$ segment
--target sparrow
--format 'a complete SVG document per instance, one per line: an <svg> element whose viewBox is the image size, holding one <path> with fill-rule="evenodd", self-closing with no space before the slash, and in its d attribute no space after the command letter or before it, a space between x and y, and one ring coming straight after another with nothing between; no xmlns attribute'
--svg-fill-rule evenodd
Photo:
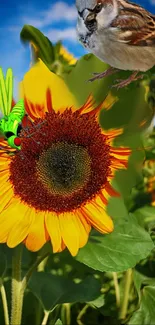
<svg viewBox="0 0 155 325"><path fill-rule="evenodd" d="M133 72L128 79L124 80L117 85L119 89L126 86L135 80L143 78L143 75L138 75L139 72L145 72L150 69L155 65L155 16L137 4L124 0L76 0L76 7L78 12L77 31L78 38L84 47L100 59L100 60L105 62L112 67L102 73L94 73L95 76L88 81L93 81L112 74L120 70L129 70Z"/></svg>

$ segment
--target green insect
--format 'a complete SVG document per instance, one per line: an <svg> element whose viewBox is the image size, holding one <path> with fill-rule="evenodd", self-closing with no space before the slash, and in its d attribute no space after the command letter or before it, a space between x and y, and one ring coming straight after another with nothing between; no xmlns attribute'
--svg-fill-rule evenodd
<svg viewBox="0 0 155 325"><path fill-rule="evenodd" d="M19 134L22 128L21 123L25 115L24 101L22 99L18 101L16 105L12 108L13 88L13 75L12 70L10 67L7 71L6 76L5 78L2 70L0 67L0 109L3 115L3 116L0 120L0 132L4 138L8 143L8 145L12 148L20 150L21 140L19 137Z"/></svg>

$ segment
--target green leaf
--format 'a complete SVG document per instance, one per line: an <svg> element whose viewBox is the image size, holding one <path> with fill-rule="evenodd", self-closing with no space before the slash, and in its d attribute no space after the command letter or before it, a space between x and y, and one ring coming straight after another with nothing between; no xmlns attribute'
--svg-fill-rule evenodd
<svg viewBox="0 0 155 325"><path fill-rule="evenodd" d="M26 268L35 261L36 257L36 253L33 253L27 250L25 246L23 246L22 263L22 268L24 269ZM5 244L0 244L1 252L2 252L6 259L7 267L10 268L12 267L12 258L14 254L14 252L16 248L10 248Z"/></svg>
<svg viewBox="0 0 155 325"><path fill-rule="evenodd" d="M148 192L144 191L142 187L139 189L135 189L135 194L133 191L133 196L132 194L131 199L129 207L130 212L134 212L135 215L137 219L139 224L143 227L146 227L146 225L148 230L148 226L150 226L150 224L148 225L147 223L149 222L149 218L148 217L148 222L145 222L145 217L138 211L144 208L146 206L150 205L152 202L152 197L150 192ZM143 186L142 182L141 185Z"/></svg>
<svg viewBox="0 0 155 325"><path fill-rule="evenodd" d="M145 207L138 209L139 210L135 211L135 214L138 219L142 219L145 223L151 222L155 222L155 207L151 206L143 206Z"/></svg>
<svg viewBox="0 0 155 325"><path fill-rule="evenodd" d="M128 323L130 325L154 325L155 323L155 286L146 286L142 291L142 297L140 307L133 315Z"/></svg>
<svg viewBox="0 0 155 325"><path fill-rule="evenodd" d="M144 151L139 150L141 151L133 151L130 157L129 158L128 164L128 168L117 171L112 182L112 186L121 194L121 198L115 197L110 198L108 205L108 214L115 218L116 220L116 218L120 219L121 217L125 218L126 216L128 219L128 211L134 206L133 197L131 194L133 190L133 188L139 184L143 184L142 168L141 167L143 163L144 159ZM122 139L117 139L117 147L120 140L120 145L127 146L136 146L138 147L138 149L141 144L139 135L135 134L134 134L132 140L131 137L127 139L126 140L124 135L123 139L121 136ZM133 141L133 138L135 138L135 141Z"/></svg>
<svg viewBox="0 0 155 325"><path fill-rule="evenodd" d="M61 301L63 301L60 303L64 303L66 301L69 303L76 302L80 302L82 303L91 301L97 298L100 294L100 288L101 286L99 281L92 276L88 276L88 277L78 284L73 284L72 288L64 295Z"/></svg>
<svg viewBox="0 0 155 325"><path fill-rule="evenodd" d="M97 308L98 309L102 307L105 303L105 294L101 294L98 298L90 302L89 303L90 306L92 306L92 308Z"/></svg>
<svg viewBox="0 0 155 325"><path fill-rule="evenodd" d="M136 270L134 270L133 274L133 278L136 289L139 296L141 295L141 291L140 290L142 285L153 285L155 282L155 276L153 279L153 273L151 278L151 274L150 273L150 277L146 274L141 273ZM149 268L147 264L147 271L149 271Z"/></svg>
<svg viewBox="0 0 155 325"><path fill-rule="evenodd" d="M144 229L139 226L135 218L131 214L128 220L121 220L119 224L115 225L114 232L108 235L102 235L97 233L93 236L91 236L89 241L85 247L80 250L76 258L79 262L83 263L92 268L99 271L116 272L123 271L133 267L142 259L146 258L154 246L150 236Z"/></svg>
<svg viewBox="0 0 155 325"><path fill-rule="evenodd" d="M128 219L128 212L123 200L121 197L111 197L109 200L107 210L108 215L109 215L113 216L114 220L119 220L119 222L121 218L126 219Z"/></svg>
<svg viewBox="0 0 155 325"><path fill-rule="evenodd" d="M110 88L115 82L116 79L121 78L126 78L129 73L122 71L112 76L103 78L103 79L92 82L88 82L94 72L102 72L106 70L109 66L101 61L92 54L87 54L80 58L77 63L76 66L71 69L70 73L63 75L64 79L68 86L71 91L76 98L79 105L82 105L90 94L94 94L93 95L97 103L102 102L110 91L113 96L118 98L118 100L113 106L110 110L102 110L100 117L100 122L101 126L105 129L125 127L125 128L130 134L138 129L142 129L147 127L152 119L152 111L149 105L146 101L145 97L146 91L145 87L141 84L134 82L130 87L119 90Z"/></svg>
<svg viewBox="0 0 155 325"><path fill-rule="evenodd" d="M68 303L91 301L97 298L100 294L100 285L99 281L92 276L86 277L81 283L77 284L70 280L64 277L60 276L54 276L54 275L42 272L32 274L33 275L30 281L29 286L30 290L37 296L43 306L44 310L52 310L57 304Z"/></svg>
<svg viewBox="0 0 155 325"><path fill-rule="evenodd" d="M59 319L58 319L55 324L56 325L63 325L62 321Z"/></svg>
<svg viewBox="0 0 155 325"><path fill-rule="evenodd" d="M68 61L68 60L61 52L62 43L60 41L55 44L55 45L39 30L33 26L29 25L24 25L24 26L21 31L20 36L21 40L24 44L29 43L31 46L31 52L32 62L33 64L37 62L39 58L45 63L48 68L48 69L57 74L62 75L65 70L71 67Z"/></svg>
<svg viewBox="0 0 155 325"><path fill-rule="evenodd" d="M76 66L72 68L72 70L68 73L64 74L63 77L65 81L69 88L76 98L79 105L83 105L83 104L86 100L90 94L93 94L97 102L101 102L106 96L109 91L109 87L112 83L111 78L106 78L98 82L99 81L91 83L87 81L92 77L92 73L100 71L99 72L103 71L108 68L108 65L102 62L93 55L91 54L87 54L80 58L77 62Z"/></svg>
<svg viewBox="0 0 155 325"><path fill-rule="evenodd" d="M149 107L148 103L145 100L145 94L146 92L143 86L138 87L134 86L127 89L123 89L118 92L117 96L119 97L119 101L116 102L110 110L102 110L100 117L100 124L104 129L125 127L128 133L132 134L132 132L136 132L137 130L142 128L141 122L145 121L147 126L151 122L152 118L152 112Z"/></svg>
<svg viewBox="0 0 155 325"><path fill-rule="evenodd" d="M54 49L55 51L55 55L57 55L60 51L62 44L59 40L55 45Z"/></svg>
<svg viewBox="0 0 155 325"><path fill-rule="evenodd" d="M155 258L154 260L155 255L155 251L153 250L146 259L141 262L142 263L137 264L133 272L133 278L135 287L139 296L141 296L141 287L145 285L154 285L155 283L155 271L154 273L155 265Z"/></svg>
<svg viewBox="0 0 155 325"><path fill-rule="evenodd" d="M38 50L34 51L33 52L33 58L35 62L39 59L37 58L41 58L44 63L49 67L51 66L49 65L53 62L54 58L54 51L52 43L49 41L50 40L36 28L30 25L24 25L24 26L21 31L20 36L21 41L25 44L28 43L29 43L33 44L36 48Z"/></svg>
<svg viewBox="0 0 155 325"><path fill-rule="evenodd" d="M116 172L114 180L114 187L116 187L116 188L123 197L129 196L131 193L132 188L137 185L138 182L140 182L142 175L139 174L132 166L127 170L123 170L123 169L117 172Z"/></svg>

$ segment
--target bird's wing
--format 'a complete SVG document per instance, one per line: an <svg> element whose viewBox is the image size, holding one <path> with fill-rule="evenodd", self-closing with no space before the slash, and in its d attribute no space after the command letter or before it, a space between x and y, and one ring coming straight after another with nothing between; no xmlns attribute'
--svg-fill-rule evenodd
<svg viewBox="0 0 155 325"><path fill-rule="evenodd" d="M151 14L147 11L141 7L135 4L129 3L123 0L120 0L120 11L118 15L113 21L111 24L111 27L118 28L118 39L120 42L124 42L130 45L137 46L155 46L155 16Z"/></svg>

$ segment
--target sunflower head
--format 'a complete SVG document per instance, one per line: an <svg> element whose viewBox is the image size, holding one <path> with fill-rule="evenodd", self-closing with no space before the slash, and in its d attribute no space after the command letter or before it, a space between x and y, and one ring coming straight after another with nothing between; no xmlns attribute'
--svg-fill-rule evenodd
<svg viewBox="0 0 155 325"><path fill-rule="evenodd" d="M1 207L1 214L0 219L1 225L0 242L7 242L9 247L14 247L23 241L29 250L35 251L41 248L46 241L51 240L54 252L58 252L67 247L72 255L76 255L79 248L86 244L91 227L95 228L102 233L109 233L113 231L113 220L107 215L106 208L109 196L115 196L119 194L111 187L111 182L117 169L126 167L130 150L126 148L113 148L113 139L122 131L118 130L105 132L101 128L98 121L98 113L100 109L106 107L105 101L97 106L93 103L91 95L83 106L77 109L73 101L73 97L62 80L57 76L48 71L41 61L39 64L30 70L23 80L22 87L26 110L31 120L28 127L23 128L21 135L21 150L10 157L2 151L0 164L1 172L2 194L4 202ZM34 90L33 73L41 88ZM57 98L58 90L54 91L54 84L59 85L59 95ZM54 105L58 98L59 105ZM68 105L64 102L68 100ZM34 92L36 96L34 101Z"/></svg>

